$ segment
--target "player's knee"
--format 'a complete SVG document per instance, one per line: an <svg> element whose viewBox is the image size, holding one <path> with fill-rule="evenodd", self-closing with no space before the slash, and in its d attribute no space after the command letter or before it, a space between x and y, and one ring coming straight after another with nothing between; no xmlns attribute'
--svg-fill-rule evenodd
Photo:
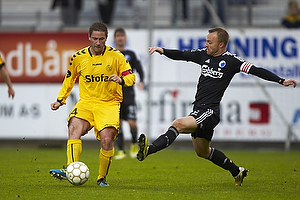
<svg viewBox="0 0 300 200"><path fill-rule="evenodd" d="M175 127L179 133L183 132L184 128L185 128L185 124L183 120L181 119L177 119L173 121L171 126Z"/></svg>
<svg viewBox="0 0 300 200"><path fill-rule="evenodd" d="M74 125L73 124L69 124L68 131L69 139L80 139L80 138L82 134L80 130Z"/></svg>
<svg viewBox="0 0 300 200"><path fill-rule="evenodd" d="M105 150L111 150L113 148L113 144L115 136L117 132L115 128L113 127L108 127L99 132L98 133L100 137L101 141L101 147Z"/></svg>

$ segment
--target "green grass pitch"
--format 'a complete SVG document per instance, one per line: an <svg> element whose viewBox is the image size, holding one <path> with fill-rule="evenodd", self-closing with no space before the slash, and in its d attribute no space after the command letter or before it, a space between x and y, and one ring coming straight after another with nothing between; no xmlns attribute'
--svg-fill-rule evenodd
<svg viewBox="0 0 300 200"><path fill-rule="evenodd" d="M160 199L231 199L252 199L256 200L275 199L300 199L300 151L248 151L225 150L224 153L238 165L245 167L250 170L241 187L234 185L234 180L229 173L206 160L197 157L193 150L180 150L168 149L152 155L142 162L130 158L129 156L122 160L113 160L107 179L111 187L100 187L95 184L98 173L98 155L99 149L90 149L84 148L80 159L90 167L90 179L82 186L73 186L67 181L56 180L48 174L50 169L61 168L66 161L66 154L65 149L51 148L32 149L28 148L0 148L1 153L0 178L0 199L41 199L45 200L66 199L104 199L108 200L115 199Z"/></svg>

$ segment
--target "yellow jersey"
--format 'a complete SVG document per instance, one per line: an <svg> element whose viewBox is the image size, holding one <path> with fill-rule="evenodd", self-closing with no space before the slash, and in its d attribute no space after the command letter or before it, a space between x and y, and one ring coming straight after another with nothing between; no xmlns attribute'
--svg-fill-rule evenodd
<svg viewBox="0 0 300 200"><path fill-rule="evenodd" d="M5 64L1 56L0 54L0 70L4 65Z"/></svg>
<svg viewBox="0 0 300 200"><path fill-rule="evenodd" d="M113 74L115 74L123 78L124 82L124 86L132 86L135 82L135 75L131 72L131 68L128 62L121 52L111 47L106 46L103 54L99 55L92 55L90 51L90 47L87 47L78 51L73 55L71 59L68 67L68 71L65 77L63 82L62 87L58 95L57 100L63 104L66 104L66 100L70 93L76 81L77 77L79 77L79 93L80 99L84 100L95 101L113 101L122 102L123 97L122 92L122 86L118 83L112 81L108 81L108 77ZM129 71L126 76L121 75L128 71Z"/></svg>
<svg viewBox="0 0 300 200"><path fill-rule="evenodd" d="M298 14L294 16L290 14L286 14L288 15L285 15L284 19L291 23L296 23L294 22L300 21L300 14Z"/></svg>

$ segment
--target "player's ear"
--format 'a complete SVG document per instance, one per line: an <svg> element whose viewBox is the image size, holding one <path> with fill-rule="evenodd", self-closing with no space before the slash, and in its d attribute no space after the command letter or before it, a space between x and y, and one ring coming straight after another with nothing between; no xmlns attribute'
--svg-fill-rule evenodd
<svg viewBox="0 0 300 200"><path fill-rule="evenodd" d="M219 45L220 48L224 48L225 44L224 46L224 42L220 42Z"/></svg>

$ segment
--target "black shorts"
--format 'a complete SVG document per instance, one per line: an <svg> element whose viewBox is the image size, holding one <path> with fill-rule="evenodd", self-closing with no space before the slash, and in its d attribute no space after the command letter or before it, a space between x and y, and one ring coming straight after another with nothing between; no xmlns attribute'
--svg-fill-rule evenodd
<svg viewBox="0 0 300 200"><path fill-rule="evenodd" d="M218 114L212 109L208 108L202 108L194 107L192 112L188 115L191 116L193 116L196 120L198 126L195 132L190 135L194 138L200 137L198 138L204 138L210 142L213 136L214 129L219 122L220 122L220 118Z"/></svg>
<svg viewBox="0 0 300 200"><path fill-rule="evenodd" d="M120 119L127 120L137 120L137 106L134 104L125 104L121 103L120 112Z"/></svg>

